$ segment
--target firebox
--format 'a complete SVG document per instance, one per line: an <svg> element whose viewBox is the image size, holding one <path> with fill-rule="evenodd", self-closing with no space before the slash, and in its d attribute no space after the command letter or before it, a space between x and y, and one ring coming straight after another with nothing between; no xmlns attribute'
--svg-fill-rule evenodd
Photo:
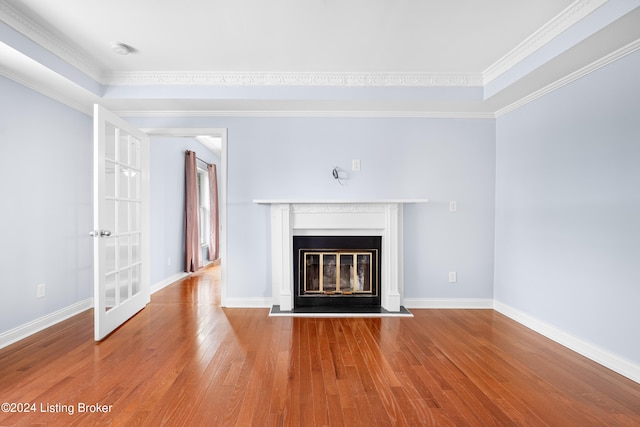
<svg viewBox="0 0 640 427"><path fill-rule="evenodd" d="M381 307L380 289L380 262L381 236L293 236L294 296L294 308L313 307Z"/></svg>

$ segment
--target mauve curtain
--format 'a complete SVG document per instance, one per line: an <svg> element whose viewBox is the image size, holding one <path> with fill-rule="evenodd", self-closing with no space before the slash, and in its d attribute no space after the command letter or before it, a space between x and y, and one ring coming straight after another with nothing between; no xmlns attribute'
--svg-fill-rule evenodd
<svg viewBox="0 0 640 427"><path fill-rule="evenodd" d="M210 226L209 253L209 261L216 261L219 257L219 232L218 195L217 170L216 164L209 164L207 168L209 184L210 210Z"/></svg>
<svg viewBox="0 0 640 427"><path fill-rule="evenodd" d="M185 268L185 272L196 272L200 267L200 253L199 230L198 226L199 220L198 186L197 179L196 152L186 151L185 164L185 217L186 221L185 234L185 247L186 251Z"/></svg>

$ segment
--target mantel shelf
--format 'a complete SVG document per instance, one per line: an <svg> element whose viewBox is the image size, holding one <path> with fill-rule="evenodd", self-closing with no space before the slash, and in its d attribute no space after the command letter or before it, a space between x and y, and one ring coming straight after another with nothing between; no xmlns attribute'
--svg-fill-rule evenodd
<svg viewBox="0 0 640 427"><path fill-rule="evenodd" d="M430 200L420 198L422 199L376 199L354 200L309 200L307 199L303 200L281 199L256 199L252 201L255 204L262 204L266 205L279 204L407 204L426 203Z"/></svg>

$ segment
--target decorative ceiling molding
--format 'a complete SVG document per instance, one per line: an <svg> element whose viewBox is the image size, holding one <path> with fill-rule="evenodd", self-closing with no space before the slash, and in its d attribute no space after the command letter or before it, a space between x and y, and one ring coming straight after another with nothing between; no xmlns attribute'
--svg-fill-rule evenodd
<svg viewBox="0 0 640 427"><path fill-rule="evenodd" d="M0 0L0 19L17 31L85 73L98 82L102 80L100 68L90 59L75 48L59 39L58 37L32 20L4 1Z"/></svg>
<svg viewBox="0 0 640 427"><path fill-rule="evenodd" d="M188 117L192 118L205 117L304 117L321 118L325 117L350 118L455 118L478 119L491 119L495 118L495 114L491 112L442 112L420 111L363 111L359 110L347 111L330 110L320 111L302 111L298 110L288 111L246 110L176 110L172 111L166 110L113 110L114 113L122 117Z"/></svg>
<svg viewBox="0 0 640 427"><path fill-rule="evenodd" d="M507 106L500 109L494 114L496 118L503 116L521 107L526 104L544 96L545 95L581 78L619 59L640 49L640 39L635 41L593 62L570 74L532 93Z"/></svg>
<svg viewBox="0 0 640 427"><path fill-rule="evenodd" d="M301 73L279 72L213 72L181 71L117 72L110 74L104 72L99 64L83 53L2 0L0 0L0 19L16 30L85 73L101 84L120 85L188 85L223 86L320 86L353 87L476 87L483 86L514 66L609 0L577 0L511 51L481 73L345 73L341 72L329 73L305 72Z"/></svg>
<svg viewBox="0 0 640 427"><path fill-rule="evenodd" d="M122 72L114 73L107 78L107 84L129 86L160 85L233 86L325 86L348 87L467 87L482 86L483 82L482 75L478 74L452 73L332 73L280 72L185 72Z"/></svg>
<svg viewBox="0 0 640 427"><path fill-rule="evenodd" d="M588 15L607 2L609 0L576 0L558 15L518 45L508 53L486 69L483 73L483 85L489 83L502 74L512 68L566 30L583 19Z"/></svg>
<svg viewBox="0 0 640 427"><path fill-rule="evenodd" d="M608 0L577 0L543 27L481 74L466 73L332 73L224 72L196 72L180 71L158 72L125 72L108 75L101 74L95 63L68 44L58 39L55 35L23 15L4 0L0 0L0 20L89 75L100 75L104 77L95 81L117 85L270 86L394 87L480 87L521 61L573 25L604 4ZM500 117L536 99L610 63L640 48L640 39L605 57L494 112L462 111L421 111L396 109L374 111L360 110L314 110L311 103L306 110L155 110L147 109L118 111L122 116L153 117L341 117L404 118L467 118L488 119ZM28 79L5 67L0 67L0 74L86 114L90 114L87 100Z"/></svg>
<svg viewBox="0 0 640 427"><path fill-rule="evenodd" d="M35 82L1 65L0 66L0 75L16 82L41 94L73 109L88 115L92 115L92 106L72 96L68 96L60 91L53 89L52 88Z"/></svg>

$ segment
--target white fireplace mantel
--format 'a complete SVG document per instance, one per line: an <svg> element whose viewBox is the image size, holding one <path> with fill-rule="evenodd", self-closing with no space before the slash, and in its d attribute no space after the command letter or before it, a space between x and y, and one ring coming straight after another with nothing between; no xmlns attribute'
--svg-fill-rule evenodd
<svg viewBox="0 0 640 427"><path fill-rule="evenodd" d="M257 204L266 204L271 206L272 297L274 305L279 305L282 311L292 311L293 304L293 236L300 235L373 235L382 237L381 262L381 306L391 312L399 312L403 297L403 245L402 210L405 203L427 203L428 199L383 199L354 201L332 200L253 200Z"/></svg>

